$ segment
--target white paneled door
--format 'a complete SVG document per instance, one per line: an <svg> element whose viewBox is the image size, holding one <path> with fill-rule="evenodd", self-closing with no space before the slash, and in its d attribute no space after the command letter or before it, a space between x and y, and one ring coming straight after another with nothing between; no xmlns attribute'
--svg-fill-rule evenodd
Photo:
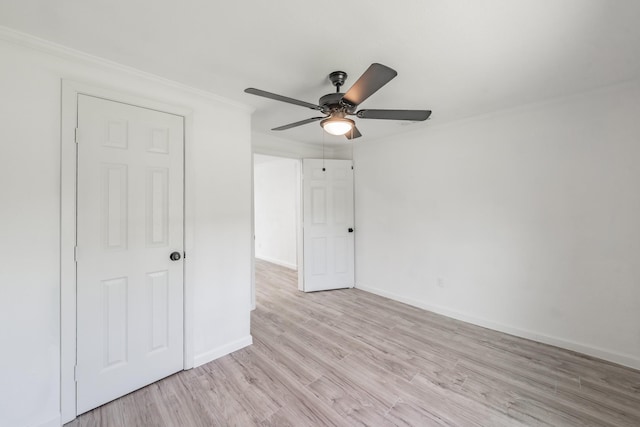
<svg viewBox="0 0 640 427"><path fill-rule="evenodd" d="M303 290L308 292L354 287L354 201L352 160L337 160L303 159L303 253L304 261Z"/></svg>
<svg viewBox="0 0 640 427"><path fill-rule="evenodd" d="M183 168L184 148L183 117L89 96L79 95L78 103L77 270L77 414L82 413L183 369Z"/></svg>

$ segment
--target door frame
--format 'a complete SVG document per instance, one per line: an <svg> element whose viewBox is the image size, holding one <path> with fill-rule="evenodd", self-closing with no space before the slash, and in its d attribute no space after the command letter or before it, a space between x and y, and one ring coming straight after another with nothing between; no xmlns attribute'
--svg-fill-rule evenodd
<svg viewBox="0 0 640 427"><path fill-rule="evenodd" d="M61 419L64 424L76 418L76 386L75 375L77 339L76 330L76 289L77 279L75 258L77 207L77 145L75 141L78 111L78 95L86 95L181 116L184 120L184 204L184 250L187 255L192 252L194 239L193 220L194 200L186 184L193 181L189 146L190 145L193 121L192 111L186 108L148 99L142 96L117 91L119 90L63 79L61 85L61 110L60 205L60 391ZM183 281L184 301L184 315L183 370L194 368L193 316L194 312L193 284L190 278L190 270L187 256L185 256Z"/></svg>

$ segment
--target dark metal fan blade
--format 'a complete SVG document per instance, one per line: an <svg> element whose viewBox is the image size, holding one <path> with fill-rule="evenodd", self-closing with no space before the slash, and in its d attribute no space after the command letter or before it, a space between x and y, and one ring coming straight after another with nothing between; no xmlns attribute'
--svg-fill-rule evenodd
<svg viewBox="0 0 640 427"><path fill-rule="evenodd" d="M275 128L274 128L270 130L277 131L286 130L295 127L303 125L314 122L320 120L327 118L325 117L315 117L313 118L307 119L300 121L292 123Z"/></svg>
<svg viewBox="0 0 640 427"><path fill-rule="evenodd" d="M390 110L371 109L367 110L361 110L356 113L357 117L364 119L377 119L398 120L421 121L426 120L431 114L431 110Z"/></svg>
<svg viewBox="0 0 640 427"><path fill-rule="evenodd" d="M346 133L345 136L346 138L350 140L361 137L362 135L359 131L356 126L353 126L352 130Z"/></svg>
<svg viewBox="0 0 640 427"><path fill-rule="evenodd" d="M253 88L247 88L244 92L251 94L264 97L275 100L288 103L305 107L315 110L323 110L320 106L303 101L298 100L288 97L280 95L257 89Z"/></svg>
<svg viewBox="0 0 640 427"><path fill-rule="evenodd" d="M353 107L356 107L391 80L397 75L396 71L386 66L374 62L353 85L343 97L343 101Z"/></svg>

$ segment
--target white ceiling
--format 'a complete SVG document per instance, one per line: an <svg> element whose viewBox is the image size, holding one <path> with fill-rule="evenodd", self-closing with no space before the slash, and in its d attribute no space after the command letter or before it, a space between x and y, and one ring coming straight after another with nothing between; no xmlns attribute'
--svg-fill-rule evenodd
<svg viewBox="0 0 640 427"><path fill-rule="evenodd" d="M337 69L348 72L347 89L372 62L380 62L397 70L399 76L362 104L362 108L433 109L432 119L422 123L358 120L358 126L364 136L358 142L388 136L395 133L561 96L640 77L640 1L634 0L403 0L393 2L374 0L345 0L341 2L286 0L240 0L228 1L194 0L1 0L0 5L0 24L8 27L230 98L255 107L253 130L268 133L270 128L315 116L314 111L245 94L243 88L254 87L314 103L322 95L335 91L326 76ZM277 133L282 138L312 143L322 142L323 133L317 123ZM327 137L325 142L344 141Z"/></svg>

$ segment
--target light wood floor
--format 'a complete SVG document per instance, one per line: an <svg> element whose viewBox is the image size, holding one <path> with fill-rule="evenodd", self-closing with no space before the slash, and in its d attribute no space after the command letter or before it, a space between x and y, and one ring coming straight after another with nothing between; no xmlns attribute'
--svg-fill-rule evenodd
<svg viewBox="0 0 640 427"><path fill-rule="evenodd" d="M451 425L458 426L640 426L640 372L564 350L481 328L431 313L354 289L307 294L296 291L296 272L257 260L257 308L251 316L254 345L195 369L174 375L81 416L68 426L322 426L326 425L409 426Z"/></svg>

